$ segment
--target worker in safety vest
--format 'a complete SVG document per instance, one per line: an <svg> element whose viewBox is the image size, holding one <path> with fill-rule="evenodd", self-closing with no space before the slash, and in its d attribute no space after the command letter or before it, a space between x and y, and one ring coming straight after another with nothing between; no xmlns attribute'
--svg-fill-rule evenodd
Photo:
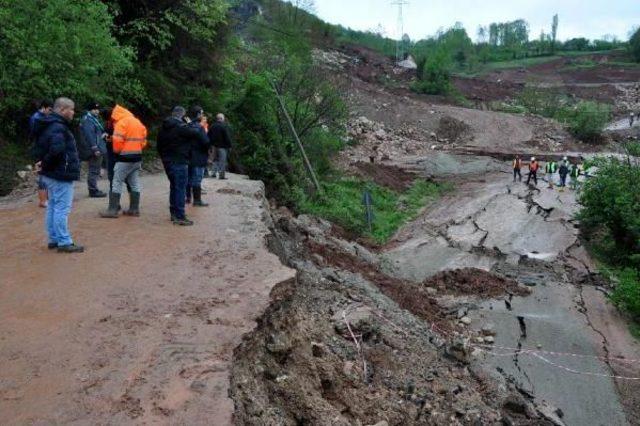
<svg viewBox="0 0 640 426"><path fill-rule="evenodd" d="M547 163L545 167L545 173L549 188L553 188L553 184L554 176L558 168L558 167L557 163L553 160L552 160L548 162Z"/></svg>
<svg viewBox="0 0 640 426"><path fill-rule="evenodd" d="M576 164L572 164L570 170L571 184L572 187L575 191L578 187L578 179L581 173L581 165Z"/></svg>
<svg viewBox="0 0 640 426"><path fill-rule="evenodd" d="M535 157L532 157L530 162L529 165L529 172L527 181L527 185L529 185L532 178L534 179L534 182L537 187L537 173L539 169L539 164L536 159Z"/></svg>
<svg viewBox="0 0 640 426"><path fill-rule="evenodd" d="M113 180L112 191L109 195L109 205L107 210L101 213L101 217L108 218L117 218L121 195L124 183L128 183L131 188L130 197L130 208L122 214L133 216L139 216L140 193L142 188L139 176L142 164L142 151L148 146L147 137L147 129L132 113L120 105L116 105L113 110L112 117L114 129L112 139L113 150L115 157L114 176Z"/></svg>
<svg viewBox="0 0 640 426"><path fill-rule="evenodd" d="M517 155L513 161L512 165L513 171L513 182L516 182L516 176L517 176L520 183L522 181L522 177L521 172L522 162L521 157Z"/></svg>

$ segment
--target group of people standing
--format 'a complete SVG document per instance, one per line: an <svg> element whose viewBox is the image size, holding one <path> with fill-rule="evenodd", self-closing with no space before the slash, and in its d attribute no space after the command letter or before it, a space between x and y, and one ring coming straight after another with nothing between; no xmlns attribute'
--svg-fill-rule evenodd
<svg viewBox="0 0 640 426"><path fill-rule="evenodd" d="M96 102L89 104L77 128L72 125L75 114L75 104L71 99L62 97L53 102L43 101L29 122L30 138L33 143L33 152L39 177L38 182L39 205L47 209L45 222L49 249L70 253L83 252L84 248L73 241L68 228L68 216L72 207L74 187L73 182L80 179L81 159L88 162L87 186L90 198L109 198L107 210L100 212L102 218L118 218L120 214L139 217L142 188L140 173L142 169L143 151L149 147L147 128L133 113L120 105L103 110ZM211 149L215 148L217 156L216 170L220 179L224 179L232 139L223 114L218 114L214 124L210 126L203 109L197 106L191 108L188 115L185 108L178 106L172 109L171 116L164 120L158 136L157 148L170 184L170 219L175 225L189 226L194 224L186 215L185 204L191 202L198 207L209 206L202 199L202 180L205 176ZM97 185L103 166L108 169L109 193L102 192ZM125 185L129 193L129 208L122 211L121 200Z"/></svg>
<svg viewBox="0 0 640 426"><path fill-rule="evenodd" d="M554 159L547 162L544 169L549 188L554 188L554 177L557 172L559 176L558 185L561 189L567 186L567 177L571 177L571 184L573 189L577 189L579 177L582 173L580 165L573 163L565 156L559 164ZM537 187L538 181L538 173L540 169L540 162L533 156L527 164L529 172L527 178L526 184L530 186L531 180ZM512 163L513 173L513 182L522 181L522 175L521 170L525 165L520 156L516 156Z"/></svg>

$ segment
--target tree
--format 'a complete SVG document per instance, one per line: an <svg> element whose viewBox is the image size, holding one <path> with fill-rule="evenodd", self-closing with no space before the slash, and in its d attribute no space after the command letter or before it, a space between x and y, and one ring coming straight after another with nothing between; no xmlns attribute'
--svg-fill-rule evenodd
<svg viewBox="0 0 640 426"><path fill-rule="evenodd" d="M629 48L634 57L637 62L640 62L640 29L639 27L631 37L629 41Z"/></svg>
<svg viewBox="0 0 640 426"><path fill-rule="evenodd" d="M551 52L555 54L556 48L557 35L558 23L558 13L553 16L552 24L551 39Z"/></svg>
<svg viewBox="0 0 640 426"><path fill-rule="evenodd" d="M139 99L144 97L143 90L132 76L134 55L132 49L121 46L111 34L113 24L107 6L97 1L89 0L0 0L0 80L0 121L3 125L3 133L11 133L4 124L16 121L7 117L25 109L33 99L65 95L82 104L92 98L104 102L118 98Z"/></svg>
<svg viewBox="0 0 640 426"><path fill-rule="evenodd" d="M412 86L413 90L419 93L438 95L446 95L450 93L452 88L449 63L450 59L449 53L441 47L427 57L421 57L418 61L418 76L419 80Z"/></svg>

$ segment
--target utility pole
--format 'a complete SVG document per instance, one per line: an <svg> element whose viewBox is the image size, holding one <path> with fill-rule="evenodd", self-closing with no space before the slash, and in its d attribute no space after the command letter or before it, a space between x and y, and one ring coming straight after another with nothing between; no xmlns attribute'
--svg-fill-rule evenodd
<svg viewBox="0 0 640 426"><path fill-rule="evenodd" d="M302 156L304 164L308 172L316 190L318 193L322 194L323 192L316 175L310 162L308 158L305 150L301 142L292 120L289 114L283 99L276 86L272 81L272 87L274 91L283 113Z"/></svg>
<svg viewBox="0 0 640 426"><path fill-rule="evenodd" d="M393 6L398 6L398 16L397 29L399 33L397 42L396 47L396 63L404 60L403 42L404 32L404 28L403 7L409 4L409 2L405 0L395 0L390 4Z"/></svg>

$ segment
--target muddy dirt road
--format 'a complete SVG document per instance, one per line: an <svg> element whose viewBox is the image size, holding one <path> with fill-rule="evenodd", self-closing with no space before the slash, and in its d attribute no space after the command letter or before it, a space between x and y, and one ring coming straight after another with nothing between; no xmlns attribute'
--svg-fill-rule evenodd
<svg viewBox="0 0 640 426"><path fill-rule="evenodd" d="M270 290L277 284L294 278L294 271L281 265L277 257L268 252L264 243L269 217L265 210L263 187L259 182L235 179L224 182L205 180L210 208L191 211L196 225L190 229L170 225L166 204L168 188L163 175L144 177L142 218L99 219L97 212L104 207L104 200L86 200L83 188L78 191L71 219L72 232L79 243L87 245L85 254L63 255L47 251L42 229L42 213L33 202L0 209L0 232L3 238L0 260L0 425L46 424L204 424L231 425L234 404L228 396L229 372L234 348L240 343L242 335L254 329L256 319L268 304Z"/></svg>

